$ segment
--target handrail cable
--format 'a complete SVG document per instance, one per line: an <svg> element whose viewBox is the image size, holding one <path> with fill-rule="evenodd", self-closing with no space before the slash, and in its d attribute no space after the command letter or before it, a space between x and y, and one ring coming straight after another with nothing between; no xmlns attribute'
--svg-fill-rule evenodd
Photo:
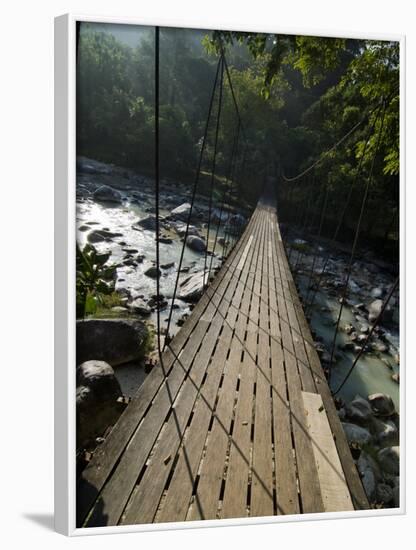
<svg viewBox="0 0 416 550"><path fill-rule="evenodd" d="M351 275L353 262L360 232L364 212L368 197L369 191L373 178L373 171L383 131L384 121L386 108L386 104L384 104L383 115L381 121L381 125L378 134L378 138L371 165L370 170L362 200L360 212L357 224L349 261L347 269L347 275L345 281L337 320L333 338L329 366L328 384L330 382L333 360L336 344L336 340L338 332L343 309L347 293L349 281Z"/></svg>

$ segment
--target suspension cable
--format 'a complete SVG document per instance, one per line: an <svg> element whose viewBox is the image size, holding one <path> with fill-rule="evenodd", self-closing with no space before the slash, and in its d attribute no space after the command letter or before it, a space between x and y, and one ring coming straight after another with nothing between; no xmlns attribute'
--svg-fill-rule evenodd
<svg viewBox="0 0 416 550"><path fill-rule="evenodd" d="M161 362L161 339L160 310L160 228L159 203L160 185L159 142L159 109L160 77L160 66L159 68L160 54L159 33L160 29L157 25L155 28L155 97L154 99L155 103L154 107L155 113L155 125L154 129L155 149L154 160L155 164L154 168L155 174L155 200L156 222L156 292L157 298L156 302L157 320L157 339L159 359Z"/></svg>
<svg viewBox="0 0 416 550"><path fill-rule="evenodd" d="M215 252L218 239L220 224L221 224L222 216L224 210L226 197L227 188L225 185L222 193L222 197L220 209L218 217L216 230L215 234L214 243L212 254L210 259L209 272L210 274L212 267L213 259ZM235 137L233 144L230 161L229 163L226 180L226 186L229 183L231 175L232 164L233 160L236 141ZM223 247L223 252L222 256L224 256L224 244Z"/></svg>
<svg viewBox="0 0 416 550"><path fill-rule="evenodd" d="M170 341L170 334L169 332L172 319L173 308L176 297L184 255L187 240L189 232L189 228L191 221L197 186L199 181L203 158L207 140L209 124L211 116L215 93L217 85L221 61L221 57L217 64L216 73L211 94L206 121L204 133L200 151L196 174L194 182L190 204L190 208L187 221L184 237L183 244L181 251L178 268L176 276L173 294L167 323L166 334L164 345L164 348Z"/></svg>
<svg viewBox="0 0 416 550"><path fill-rule="evenodd" d="M315 224L316 217L319 211L318 208L314 208L310 213L310 220L305 218L305 223L303 237L305 237L307 226L307 222L309 222L308 228L311 233ZM296 257L296 263L295 261L294 271L296 271L299 263L303 256L304 252L301 248ZM317 198L316 204L319 204L323 195L323 191L324 185L320 183L319 190L318 200Z"/></svg>
<svg viewBox="0 0 416 550"><path fill-rule="evenodd" d="M361 174L363 163L372 134L381 112L382 105L381 104L373 122L369 129L361 157L358 164L356 175L351 181L345 202L334 233L328 246L330 248L336 241L341 228L352 197L352 192ZM329 251L326 256L326 257L313 293L310 302L306 306L307 310L311 308L313 304L328 264L331 255Z"/></svg>
<svg viewBox="0 0 416 550"><path fill-rule="evenodd" d="M353 243L352 247L345 281L337 320L332 343L331 354L329 368L328 384L330 383L333 359L336 345L336 341L344 304L346 297L354 258L360 232L363 217L371 183L372 183L374 167L383 131L385 111L387 106L384 104L383 116L382 116L380 129L378 134L378 138L371 165L369 175L362 200L360 212L357 224Z"/></svg>
<svg viewBox="0 0 416 550"><path fill-rule="evenodd" d="M221 114L222 104L223 85L224 65L223 58L221 54L221 66L220 75L219 94L217 116L215 132L213 157L211 171L210 192L209 205L207 229L207 236L204 261L203 282L203 289L207 286L209 279L210 273L208 276L208 281L206 280L207 263L209 243L212 209L214 182L216 166L217 148Z"/></svg>
<svg viewBox="0 0 416 550"><path fill-rule="evenodd" d="M321 235L327 207L329 191L329 186L327 183L325 193L323 204L319 226L318 234L317 237L319 241ZM309 276L309 279L307 287L308 291L305 300L305 304L308 300L310 290L310 286L312 282L313 272L315 267L318 250L318 248L315 244L315 248L311 268Z"/></svg>

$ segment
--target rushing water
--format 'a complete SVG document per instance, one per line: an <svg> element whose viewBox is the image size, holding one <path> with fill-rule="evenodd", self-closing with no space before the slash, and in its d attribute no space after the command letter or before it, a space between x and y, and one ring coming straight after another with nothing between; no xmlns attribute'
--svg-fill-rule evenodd
<svg viewBox="0 0 416 550"><path fill-rule="evenodd" d="M136 197L132 196L131 189L117 189L123 198L121 203L102 203L94 200L91 193L100 183L100 176L88 176L87 182L81 175L78 183L77 220L77 241L82 248L89 240L89 235L96 230L107 230L113 235L107 240L93 244L99 252L111 253L109 263L118 263L115 289L133 300L140 297L145 303L151 296L156 295L156 280L146 275L145 271L155 264L156 254L155 231L146 230L134 224L140 219L147 217L154 209L154 197L151 190L142 189L138 192L135 186ZM160 291L168 305L161 311L161 333L166 330L183 242L175 230L164 228L161 232L163 236L171 239L172 243L160 243L160 265L174 264L170 267L161 268ZM132 396L145 378L143 366L138 364L131 364L117 367L115 373L119 381L124 395ZM205 253L196 252L185 246L179 285L191 275L200 274L202 283L204 269ZM180 320L191 311L190 304L176 297L169 331L172 336L180 329ZM160 212L161 218L169 214L172 204L168 207L170 201L177 207L187 199L178 193L177 197L165 193L160 196L162 207ZM224 249L218 240L215 244L215 253L213 257L208 256L208 265L214 269L220 265ZM142 262L131 266L123 263L130 256L136 259L138 255L144 256ZM216 225L210 229L208 249L214 251L214 244ZM142 318L157 326L157 314L154 309L149 315ZM204 224L198 224L197 228L199 235L207 240L207 230ZM120 184L124 180L113 175L115 183ZM220 228L217 238L224 237L224 231ZM139 193L140 199L136 200ZM197 201L194 206L199 206Z"/></svg>
<svg viewBox="0 0 416 550"><path fill-rule="evenodd" d="M107 242L101 242L94 244L99 252L112 252L109 262L120 264L117 270L116 290L126 289L131 296L142 296L146 299L156 294L156 280L145 275L144 272L155 263L156 256L155 231L132 229L133 224L138 220L149 215L145 208L133 203L126 202L121 205L110 206L101 204L90 200L86 200L77 204L77 220L78 230L77 239L81 246L88 242L88 235L93 231L99 229L105 229L120 235ZM171 244L160 243L160 265L174 263L172 267L163 270L160 279L160 291L169 302L172 298L180 255L183 244L175 231L164 230L163 234L173 239ZM182 280L194 273L201 273L201 281L203 276L205 254L193 251L186 246L182 266L182 268L189 268L189 272L181 275ZM176 297L175 302L177 307L173 310L171 328L173 335L178 329L176 322L185 313L189 313L189 305ZM144 260L136 266L121 265L127 250L135 250L134 254L144 255ZM219 258L223 252L222 246L216 243L216 253L212 263L213 269L220 264ZM167 325L168 309L162 312L162 327ZM212 250L214 243L214 232L210 231L209 245ZM156 324L156 315L154 311L148 319ZM198 228L200 234L206 238L207 229ZM161 210L161 216L168 214L168 211ZM218 236L223 236L221 230ZM79 231L80 227L85 230Z"/></svg>

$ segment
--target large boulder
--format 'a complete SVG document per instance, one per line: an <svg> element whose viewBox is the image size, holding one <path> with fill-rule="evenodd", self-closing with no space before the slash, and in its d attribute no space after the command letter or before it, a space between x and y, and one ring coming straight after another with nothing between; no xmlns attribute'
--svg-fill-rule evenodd
<svg viewBox="0 0 416 550"><path fill-rule="evenodd" d="M381 474L379 468L377 464L372 457L363 451L362 451L359 458L357 462L357 468L359 472L366 495L370 502L374 501L376 497L376 493L377 483L380 478L381 480Z"/></svg>
<svg viewBox="0 0 416 550"><path fill-rule="evenodd" d="M383 305L383 299L376 299L370 303L367 307L368 311L368 318L371 324L376 320L381 312ZM388 304L382 316L382 321L388 323L392 320L394 309L390 299L390 304Z"/></svg>
<svg viewBox="0 0 416 550"><path fill-rule="evenodd" d="M204 280L203 273L201 272L192 275L186 278L180 285L180 289L179 293L178 298L186 302L190 302L192 303L197 302L202 295L204 290ZM208 272L205 276L205 282L208 278Z"/></svg>
<svg viewBox="0 0 416 550"><path fill-rule="evenodd" d="M395 413L395 407L392 398L388 395L381 393L376 393L368 396L368 400L373 410L376 415L381 417L390 416Z"/></svg>
<svg viewBox="0 0 416 550"><path fill-rule="evenodd" d="M343 422L342 425L348 441L349 445L357 445L358 447L362 447L369 444L371 442L372 438L371 434L368 430L364 428L348 422Z"/></svg>
<svg viewBox="0 0 416 550"><path fill-rule="evenodd" d="M368 401L360 396L358 394L350 403L346 405L345 409L346 415L349 419L360 424L365 424L369 421L372 416L372 409Z"/></svg>
<svg viewBox="0 0 416 550"><path fill-rule="evenodd" d="M187 237L186 243L189 248L197 252L202 252L206 250L206 246L205 242L202 238L195 236L192 235Z"/></svg>
<svg viewBox="0 0 416 550"><path fill-rule="evenodd" d="M184 203L172 210L170 214L171 219L175 220L179 220L184 222L188 222L189 215L191 208L191 204L189 203Z"/></svg>
<svg viewBox="0 0 416 550"><path fill-rule="evenodd" d="M114 374L112 367L108 363L101 361L91 360L83 363L77 367L76 374L77 383L76 398L76 432L77 448L81 448L86 446L97 437L102 435L108 427L114 424L117 420L120 414L120 406L116 401L122 394L120 386Z"/></svg>
<svg viewBox="0 0 416 550"><path fill-rule="evenodd" d="M156 229L156 217L153 215L149 215L139 220L133 225L133 229L138 229L137 225L138 226L146 230L153 231L157 230Z"/></svg>
<svg viewBox="0 0 416 550"><path fill-rule="evenodd" d="M156 279L156 278L160 277L161 273L160 269L159 269L155 266L151 266L145 270L144 273L148 277Z"/></svg>
<svg viewBox="0 0 416 550"><path fill-rule="evenodd" d="M79 364L92 359L104 361L114 366L142 358L144 353L144 348L147 340L148 332L147 328L144 323L138 320L124 319L89 319L77 321L76 336L76 342L77 364Z"/></svg>
<svg viewBox="0 0 416 550"><path fill-rule="evenodd" d="M182 237L185 235L187 226L185 223L178 221L179 222L174 222L172 223L173 227L180 237ZM193 225L189 225L188 230L188 236L195 236L200 237L199 231L198 231L197 227Z"/></svg>
<svg viewBox="0 0 416 550"><path fill-rule="evenodd" d="M381 469L389 474L395 475L399 475L400 469L400 450L399 446L395 446L391 447L386 447L379 450L377 454L377 459Z"/></svg>
<svg viewBox="0 0 416 550"><path fill-rule="evenodd" d="M93 192L93 198L98 201L105 202L120 203L122 200L122 195L118 191L107 185L102 185Z"/></svg>
<svg viewBox="0 0 416 550"><path fill-rule="evenodd" d="M373 418L371 425L371 431L375 436L379 445L382 447L397 445L399 442L399 431L395 423L391 420L384 421L378 418Z"/></svg>

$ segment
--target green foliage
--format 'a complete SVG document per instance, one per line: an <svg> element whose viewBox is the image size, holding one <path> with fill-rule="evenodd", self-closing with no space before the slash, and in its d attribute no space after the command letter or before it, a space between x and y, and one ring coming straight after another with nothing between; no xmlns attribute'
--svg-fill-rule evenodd
<svg viewBox="0 0 416 550"><path fill-rule="evenodd" d="M368 208L368 231L377 226L376 220L383 219L387 227L398 204L399 147L399 44L395 42L328 38L257 33L216 31L208 33L183 29L160 29L160 145L161 177L190 182L194 179L219 55L225 51L229 69L244 126L245 162L243 171L241 148L233 177L230 163L238 122L226 73L225 75L216 164L215 197L220 200L222 192L231 188L231 179L238 185L237 198L254 203L260 192L266 175L284 173L289 176L298 174L365 117L363 122L350 138L324 158L314 172L314 179L329 186L330 193L327 224L336 223L341 201L345 199L349 186L356 178L358 166L362 160L362 173L353 196L348 224L352 227L360 206L360 192L369 174L383 121L379 150L374 164L372 188ZM153 175L154 165L154 29L148 30L135 48L124 45L108 32L100 32L81 26L77 74L77 153ZM217 86L198 192L209 193L216 117L218 110L219 91ZM283 213L296 213L305 201L308 183L305 177L298 185L296 193L291 194L289 186L280 185Z"/></svg>
<svg viewBox="0 0 416 550"><path fill-rule="evenodd" d="M104 305L114 293L114 277L117 266L117 264L107 265L111 253L99 254L93 245L87 243L82 250L77 243L76 254L76 291L77 317L83 317L96 312L98 304Z"/></svg>

